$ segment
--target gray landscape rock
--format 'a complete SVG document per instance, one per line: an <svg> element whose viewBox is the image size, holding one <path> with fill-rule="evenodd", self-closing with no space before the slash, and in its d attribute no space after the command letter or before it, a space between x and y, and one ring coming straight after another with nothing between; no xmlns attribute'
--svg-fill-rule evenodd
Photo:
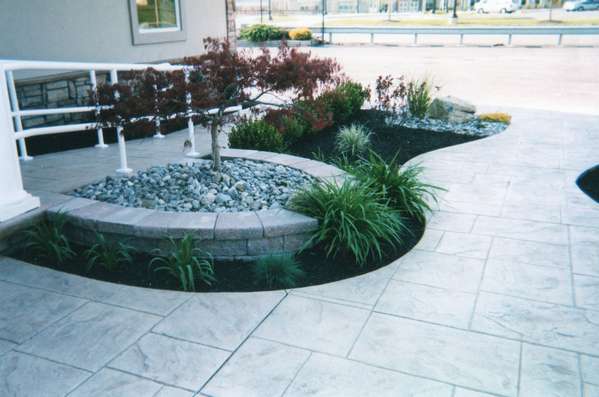
<svg viewBox="0 0 599 397"><path fill-rule="evenodd" d="M476 108L475 106L463 100L449 96L447 97L439 98L435 98L432 102L428 110L427 114L429 118L444 120L452 122L465 122L475 118Z"/></svg>
<svg viewBox="0 0 599 397"><path fill-rule="evenodd" d="M284 207L294 191L313 181L312 177L296 169L272 163L241 159L223 160L221 173L215 173L211 168L211 161L201 160L183 164L169 164L165 166L155 166L131 176L109 177L102 181L76 189L72 194L76 196L131 207L140 207L165 211L184 212L234 212L258 210Z"/></svg>

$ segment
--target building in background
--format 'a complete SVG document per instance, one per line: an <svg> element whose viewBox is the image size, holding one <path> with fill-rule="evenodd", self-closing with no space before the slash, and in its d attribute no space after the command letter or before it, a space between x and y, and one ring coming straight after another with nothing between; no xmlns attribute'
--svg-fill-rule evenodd
<svg viewBox="0 0 599 397"><path fill-rule="evenodd" d="M189 56L200 55L204 49L204 38L211 37L235 39L235 0L0 0L0 59L57 61L127 63L153 63L176 60ZM22 109L83 105L87 103L90 86L89 76L85 74L62 73L49 75L45 72L20 72L15 74L18 98ZM53 115L25 117L23 123L25 128L82 122L82 114L59 114ZM98 82L106 81L107 75L99 73Z"/></svg>
<svg viewBox="0 0 599 397"><path fill-rule="evenodd" d="M203 39L207 37L225 37L235 31L233 23L234 0L31 0L0 0L0 59L96 62L153 62L173 59L200 54L203 49Z"/></svg>
<svg viewBox="0 0 599 397"><path fill-rule="evenodd" d="M388 0L327 0L324 2L325 12L330 14L373 13L386 12L389 2ZM271 0L272 12L278 14L313 14L322 12L323 0ZM393 12L407 12L420 11L423 5L422 0L391 0L391 7ZM260 9L260 0L237 0L237 8L240 13L257 13ZM262 10L266 10L268 6L268 0L262 0Z"/></svg>

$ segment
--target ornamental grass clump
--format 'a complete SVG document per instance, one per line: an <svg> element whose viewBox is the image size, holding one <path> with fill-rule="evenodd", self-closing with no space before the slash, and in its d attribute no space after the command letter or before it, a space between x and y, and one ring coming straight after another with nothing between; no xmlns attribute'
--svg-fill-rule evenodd
<svg viewBox="0 0 599 397"><path fill-rule="evenodd" d="M71 248L71 244L66 236L64 231L67 221L66 216L62 213L47 215L40 223L25 231L26 242L24 246L28 252L32 254L35 258L54 264L63 265L69 260L75 257L75 251Z"/></svg>
<svg viewBox="0 0 599 397"><path fill-rule="evenodd" d="M336 137L336 142L335 142L337 150L343 155L354 158L366 152L370 145L370 138L372 134L365 126L358 124L352 124L352 125L341 128Z"/></svg>
<svg viewBox="0 0 599 397"><path fill-rule="evenodd" d="M210 254L194 247L193 235L187 234L180 241L170 240L172 247L172 253L163 256L160 250L156 251L157 256L150 261L149 267L155 272L163 272L176 279L181 289L185 291L197 291L197 280L211 286L216 281L212 258Z"/></svg>
<svg viewBox="0 0 599 397"><path fill-rule="evenodd" d="M265 285L269 288L292 288L296 286L298 281L306 275L298 262L293 255L273 255L261 258L254 264L254 282L258 285Z"/></svg>
<svg viewBox="0 0 599 397"><path fill-rule="evenodd" d="M396 210L388 206L380 192L373 189L368 185L347 179L341 184L330 182L316 183L296 194L291 200L290 205L291 209L317 219L319 223L319 228L308 241L307 246L315 245L322 247L328 257L336 257L340 255L349 256L360 266L364 266L369 259L382 259L384 255L384 246L390 246L395 247L402 243L402 234L406 229L400 213Z"/></svg>
<svg viewBox="0 0 599 397"><path fill-rule="evenodd" d="M408 108L411 115L418 118L424 118L429 108L432 101L432 85L430 81L425 79L426 80L413 80L407 83L407 96L406 96Z"/></svg>
<svg viewBox="0 0 599 397"><path fill-rule="evenodd" d="M367 159L363 159L347 170L366 185L377 191L388 201L390 206L399 211L404 216L414 217L421 222L425 222L427 212L431 211L430 202L437 202L436 193L440 188L421 181L420 176L423 168L414 165L402 167L398 159L398 153L389 161L385 161L381 156L371 151Z"/></svg>
<svg viewBox="0 0 599 397"><path fill-rule="evenodd" d="M499 123L510 124L512 118L510 114L499 112L495 112L493 113L485 113L478 116L480 121L489 122L495 122Z"/></svg>
<svg viewBox="0 0 599 397"><path fill-rule="evenodd" d="M114 243L107 240L103 234L96 233L96 243L83 253L87 260L86 269L89 273L96 265L99 265L107 270L111 272L119 271L125 267L131 265L133 261L132 255L133 251L132 247L121 242Z"/></svg>

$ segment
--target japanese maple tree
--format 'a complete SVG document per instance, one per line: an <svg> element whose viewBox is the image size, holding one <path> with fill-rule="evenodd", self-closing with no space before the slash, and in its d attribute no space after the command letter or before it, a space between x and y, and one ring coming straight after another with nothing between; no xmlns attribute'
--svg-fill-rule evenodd
<svg viewBox="0 0 599 397"><path fill-rule="evenodd" d="M98 122L109 127L126 127L139 122L189 117L209 128L211 135L211 148L214 171L220 171L221 163L218 139L223 125L235 118L239 106L245 109L260 106L288 107L295 102L313 99L317 94L340 83L343 78L338 64L332 59L315 57L310 53L288 48L284 43L276 52L263 48L256 55L250 51L235 51L228 42L214 39L205 39L206 51L202 56L184 58L185 71L163 72L150 69L140 72L129 72L127 83L100 85L91 102L101 105Z"/></svg>

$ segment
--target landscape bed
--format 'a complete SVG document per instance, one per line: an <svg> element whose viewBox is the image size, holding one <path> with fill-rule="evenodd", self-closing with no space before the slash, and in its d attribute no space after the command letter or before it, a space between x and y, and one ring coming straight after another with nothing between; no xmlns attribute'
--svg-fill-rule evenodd
<svg viewBox="0 0 599 397"><path fill-rule="evenodd" d="M137 128L166 121L200 123L210 130L211 159L194 162L153 167L131 176L110 177L72 192L77 197L49 210L43 220L24 232L23 246L14 248L16 258L97 279L145 287L191 291L251 291L302 287L330 282L366 273L386 265L412 249L420 239L441 187L427 183L418 164L403 165L420 154L499 133L511 122L511 116L503 113L476 114L476 106L454 97L432 98L438 88L429 80L406 79L401 76L379 76L373 89L347 79L334 59L318 59L282 45L276 56L263 48L256 57L247 52L231 52L229 43L207 38L206 54L183 61L191 70L164 73L151 69L130 73L125 83L100 85L89 103L101 107L96 117L99 128L121 128L124 134L136 138ZM258 42L282 34L262 25L247 31ZM222 152L218 139L224 125L232 125L227 139L232 150ZM290 39L307 38L311 34L306 28L289 32ZM233 104L252 111L239 115L227 111ZM284 103L274 103L266 95L281 99Z"/></svg>
<svg viewBox="0 0 599 397"><path fill-rule="evenodd" d="M297 288L326 283L344 279L373 271L386 265L410 251L417 243L423 234L425 225L414 217L404 217L406 229L402 233L402 243L396 247L384 247L384 255L379 258L371 258L360 266L350 257L341 255L330 259L320 246L309 248L298 254L295 258L304 273L293 286ZM460 134L456 133L416 130L400 126L387 125L377 112L363 111L351 122L364 124L373 131L372 140L372 150L388 160L398 153L399 162L404 163L418 155L434 150L483 138L481 136ZM32 255L32 250L22 247L12 254L15 258L39 265L100 280L136 286L163 289L180 289L177 280L165 274L154 272L149 265L153 257L150 253L132 253L132 265L125 267L118 271L110 271L100 266L95 266L86 271L88 259L83 253L91 247L73 243L74 256L63 264L49 262ZM216 260L214 264L214 281L209 285L205 283L198 283L196 292L253 291L279 289L281 285L269 285L256 279L255 274L256 261L228 261ZM335 161L337 157L334 148L336 127L331 127L297 145L288 148L288 152L310 158L316 158L322 161Z"/></svg>
<svg viewBox="0 0 599 397"><path fill-rule="evenodd" d="M402 164L419 155L442 148L469 142L483 138L485 136L450 132L442 132L420 129L416 129L395 125L389 125L385 123L384 116L379 112L372 110L364 110L359 113L352 123L362 124L372 132L371 141L371 149L381 156L384 160L389 160L397 154L399 160ZM336 148L336 133L340 127L333 126L318 134L304 139L296 144L292 145L287 149L288 153L304 157L330 162L338 159Z"/></svg>
<svg viewBox="0 0 599 397"><path fill-rule="evenodd" d="M599 203L599 165L598 165L586 171L578 178L577 183L580 189L584 192L590 197L594 200Z"/></svg>

